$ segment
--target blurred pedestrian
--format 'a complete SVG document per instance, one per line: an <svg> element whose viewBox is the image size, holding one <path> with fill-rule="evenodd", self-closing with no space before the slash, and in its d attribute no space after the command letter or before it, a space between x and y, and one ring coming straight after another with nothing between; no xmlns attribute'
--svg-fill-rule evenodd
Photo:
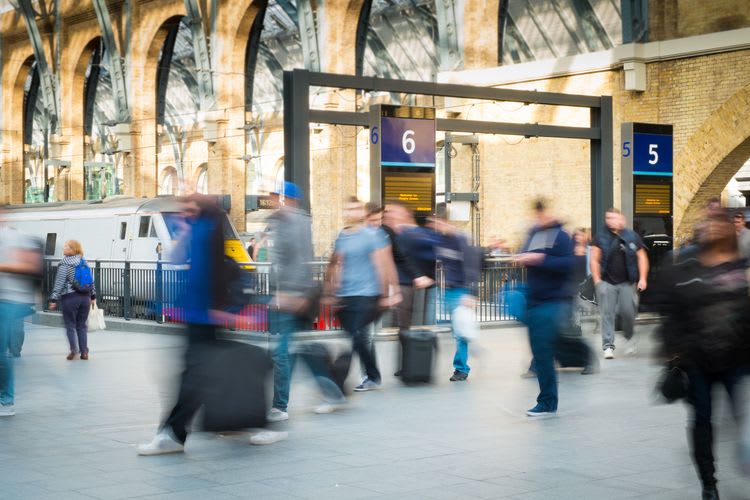
<svg viewBox="0 0 750 500"><path fill-rule="evenodd" d="M738 245L740 256L750 263L750 231L746 225L745 213L741 210L737 210L733 216L733 222L737 235Z"/></svg>
<svg viewBox="0 0 750 500"><path fill-rule="evenodd" d="M577 228L573 234L575 263L573 272L574 294L573 302L574 306L574 325L582 334L583 330L583 318L586 316L594 316L596 319L595 334L600 328L601 319L594 301L594 291L593 282L590 269L591 247L590 232L587 228Z"/></svg>
<svg viewBox="0 0 750 500"><path fill-rule="evenodd" d="M735 418L739 420L743 407L740 400L742 378L746 375L750 356L750 306L745 262L738 250L737 234L727 213L717 208L699 225L696 254L678 255L675 262L660 269L654 284L654 303L665 318L660 332L663 342L661 355L672 365L684 370L688 378L686 400L692 411L689 435L693 458L703 490L703 500L719 500L713 451L714 433L712 422L712 390L715 385L722 385L727 391Z"/></svg>
<svg viewBox="0 0 750 500"><path fill-rule="evenodd" d="M481 258L480 250L472 247L469 238L462 232L448 222L447 218L448 214L446 204L439 204L431 221L432 227L439 235L435 248L435 255L442 267L445 290L445 306L453 319L459 307L464 307L474 310L477 303L477 288L480 276ZM470 372L470 367L468 363L468 341L463 331L457 329L454 323L453 333L456 344L456 350L453 361L454 372L449 380L453 382L467 380Z"/></svg>
<svg viewBox="0 0 750 500"><path fill-rule="evenodd" d="M596 296L602 322L602 346L606 359L613 359L615 347L615 319L618 314L621 319L624 333L627 342L625 354L634 354L636 350L636 342L634 336L635 317L637 312L638 293L646 290L649 262L646 248L638 234L625 227L625 218L617 208L609 208L605 214L605 228L595 237L590 258L590 268L596 290Z"/></svg>
<svg viewBox="0 0 750 500"><path fill-rule="evenodd" d="M369 325L379 316L381 308L387 308L397 304L400 300L400 292L392 278L395 274L391 248L384 233L367 226L365 222L366 214L364 204L355 197L351 197L345 204L344 209L345 228L339 233L334 246L334 251L328 269L326 284L326 297L336 297L340 308L339 313L343 329L351 336L354 350L358 355L366 373L366 378L354 390L358 392L373 390L379 388L381 383L381 375L377 365L375 350L370 348L369 341L370 334Z"/></svg>
<svg viewBox="0 0 750 500"><path fill-rule="evenodd" d="M268 421L275 422L288 419L287 405L288 406L292 366L289 353L289 343L294 333L305 329L310 326L304 312L309 305L310 295L313 289L311 266L313 255L311 225L310 215L298 205L302 194L296 184L285 181L283 188L283 196L280 208L269 218L270 234L274 241L270 249L270 286L273 295L270 314L271 330L276 336L277 343L273 353L274 367L274 393L272 407L268 415Z"/></svg>
<svg viewBox="0 0 750 500"><path fill-rule="evenodd" d="M58 300L62 305L62 312L70 349L66 359L73 360L78 354L82 360L88 360L89 356L87 319L92 305L96 300L96 291L93 279L93 275L85 260L81 244L75 240L67 240L63 248L63 257L59 264L54 285L50 298L49 309L55 311L58 306Z"/></svg>
<svg viewBox="0 0 750 500"><path fill-rule="evenodd" d="M256 239L255 237L251 237L248 242L247 249L247 251L248 255L252 258L255 253L254 251L256 244Z"/></svg>
<svg viewBox="0 0 750 500"><path fill-rule="evenodd" d="M391 237L394 259L398 275L398 280L402 298L397 310L399 341L403 352L404 335L411 329L412 325L429 325L434 324L436 290L435 281L436 266L435 245L439 238L435 231L417 226L413 213L408 206L397 201L388 201L385 207L383 222L383 228ZM400 376L401 369L400 362L395 376Z"/></svg>
<svg viewBox="0 0 750 500"><path fill-rule="evenodd" d="M557 377L554 364L554 344L570 320L571 310L571 281L574 263L572 240L563 229L560 221L549 213L545 201L540 199L534 203L535 222L521 251L514 259L516 263L527 267L527 309L526 320L529 332L529 339L533 357L532 365L537 377L540 389L536 405L525 413L530 417L536 418L554 416L558 408L558 398Z"/></svg>
<svg viewBox="0 0 750 500"><path fill-rule="evenodd" d="M41 260L37 246L31 237L8 227L1 227L0 232L0 344L2 351L0 358L0 418L15 415L14 359L5 353L10 342L13 329L27 315L31 313L35 298L34 279L40 276L42 271Z"/></svg>
<svg viewBox="0 0 750 500"><path fill-rule="evenodd" d="M184 210L183 237L175 246L175 252L171 260L176 263L189 262L186 278L186 293L181 297L186 326L187 346L184 356L184 370L181 376L176 402L151 443L138 445L137 451L139 455L156 455L183 452L190 422L205 401L206 391L222 391L221 387L208 387L205 377L213 369L221 368L212 366L207 354L217 345L217 334L220 326L234 317L223 310L229 301L227 282L228 267L224 263L223 213L214 200L206 196L194 194L186 200ZM286 433L264 431L251 437L251 444L269 444L286 437Z"/></svg>

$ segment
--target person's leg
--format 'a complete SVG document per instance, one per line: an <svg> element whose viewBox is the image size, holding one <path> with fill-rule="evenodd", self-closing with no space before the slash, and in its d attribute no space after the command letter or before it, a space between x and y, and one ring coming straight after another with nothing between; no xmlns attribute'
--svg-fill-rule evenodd
<svg viewBox="0 0 750 500"><path fill-rule="evenodd" d="M357 353L364 368L367 378L373 382L380 383L381 376L377 366L374 348L370 348L368 336L368 326L377 313L378 297L346 297L346 312L342 318L342 325L352 337L353 346L353 350ZM346 317L346 325L343 325L344 321L344 317Z"/></svg>
<svg viewBox="0 0 750 500"><path fill-rule="evenodd" d="M187 436L187 427L191 420L202 404L203 381L200 372L201 367L205 362L205 348L215 336L216 328L209 325L195 325L187 324L188 344L184 357L185 364L181 379L177 400L173 408L161 427L170 429L174 438L183 445L186 440Z"/></svg>
<svg viewBox="0 0 750 500"><path fill-rule="evenodd" d="M596 287L596 296L601 317L602 345L602 349L615 348L615 316L617 301L617 291L616 287L604 281L600 281Z"/></svg>
<svg viewBox="0 0 750 500"><path fill-rule="evenodd" d="M537 400L539 411L553 412L557 411L558 403L557 380L554 363L553 344L555 338L558 333L557 326L560 306L556 303L547 303L531 307L528 312L528 319L529 337L533 358L534 368L536 372L540 389Z"/></svg>
<svg viewBox="0 0 750 500"><path fill-rule="evenodd" d="M61 296L61 308L67 336L71 353L75 353L79 352L76 328L77 322L77 308L78 304L74 293Z"/></svg>
<svg viewBox="0 0 750 500"><path fill-rule="evenodd" d="M8 357L4 348L0 355L0 405L7 406L14 404L14 360ZM10 320L11 306L0 301L0 346L7 346L9 341L10 333Z"/></svg>
<svg viewBox="0 0 750 500"><path fill-rule="evenodd" d="M397 359L397 374L401 371L402 367L404 344L404 334L409 331L412 325L414 300L416 295L414 288L410 286L401 285L400 288L402 296L402 301L398 306L397 312L398 324L399 351Z"/></svg>
<svg viewBox="0 0 750 500"><path fill-rule="evenodd" d="M90 297L84 294L77 294L76 299L78 303L76 314L76 328L79 350L82 355L87 354L89 351L87 341L87 333L88 329L87 325L87 321L91 306Z"/></svg>
<svg viewBox="0 0 750 500"><path fill-rule="evenodd" d="M713 449L713 431L711 421L712 407L711 390L713 382L709 375L698 370L688 370L689 381L687 401L693 409L693 419L690 431L693 458L699 477L704 488L712 488L716 485Z"/></svg>
<svg viewBox="0 0 750 500"><path fill-rule="evenodd" d="M471 371L468 362L468 344L460 331L456 331L455 326L453 333L456 344L456 350L453 361L454 370L463 374L467 374ZM461 301L464 296L468 294L468 291L464 289L447 289L445 293L446 295L446 302L447 308L452 317L455 310L461 305Z"/></svg>
<svg viewBox="0 0 750 500"><path fill-rule="evenodd" d="M622 283L617 285L618 292L617 303L617 310L621 318L624 337L628 340L633 339L635 319L637 308L637 297L635 285L628 283Z"/></svg>
<svg viewBox="0 0 750 500"><path fill-rule="evenodd" d="M295 316L291 314L279 311L271 311L273 322L273 331L276 335L277 344L273 352L274 372L274 393L272 407L286 413L288 405L292 370L291 359L289 353L289 343L297 327L298 322Z"/></svg>
<svg viewBox="0 0 750 500"><path fill-rule="evenodd" d="M438 286L433 286L424 290L424 304L423 325L435 325L436 321L436 314L437 294Z"/></svg>
<svg viewBox="0 0 750 500"><path fill-rule="evenodd" d="M16 357L20 356L25 338L24 325L24 316L18 314L18 317L14 317L11 321L11 331L9 335L9 351L12 356Z"/></svg>

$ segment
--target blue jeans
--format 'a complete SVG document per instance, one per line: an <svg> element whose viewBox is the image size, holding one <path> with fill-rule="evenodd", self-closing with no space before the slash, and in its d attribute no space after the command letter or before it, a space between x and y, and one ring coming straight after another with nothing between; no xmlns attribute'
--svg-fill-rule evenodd
<svg viewBox="0 0 750 500"><path fill-rule="evenodd" d="M274 393L272 407L283 411L287 411L293 365L293 360L289 354L289 343L294 333L303 329L303 322L296 316L289 313L276 310L269 311L270 327L270 331L277 336L277 345L273 352L274 372Z"/></svg>
<svg viewBox="0 0 750 500"><path fill-rule="evenodd" d="M14 358L7 357L7 350L13 334L13 329L17 324L18 319L22 319L29 309L28 305L0 301L0 346L3 346L2 352L0 356L0 404L5 405L9 405L14 404Z"/></svg>
<svg viewBox="0 0 750 500"><path fill-rule="evenodd" d="M529 339L533 357L532 368L536 373L540 389L537 401L542 410L554 412L558 410L558 397L557 378L554 363L554 341L560 335L562 322L569 311L569 306L566 302L558 301L552 301L529 307L526 318L529 331Z"/></svg>
<svg viewBox="0 0 750 500"><path fill-rule="evenodd" d="M453 362L454 370L463 373L467 374L471 371L468 362L468 344L460 332L453 332L456 343L456 351ZM461 305L461 301L463 297L470 295L469 290L462 288L449 288L445 290L445 300L447 309L452 315L454 310Z"/></svg>

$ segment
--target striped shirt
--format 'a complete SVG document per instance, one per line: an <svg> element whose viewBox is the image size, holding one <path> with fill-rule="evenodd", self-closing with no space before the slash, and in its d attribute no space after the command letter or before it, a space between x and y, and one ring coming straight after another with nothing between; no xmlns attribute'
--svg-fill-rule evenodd
<svg viewBox="0 0 750 500"><path fill-rule="evenodd" d="M61 296L76 292L72 285L75 280L75 270L81 261L82 255L75 255L62 258L58 267L54 286L50 298L53 302L59 300ZM93 282L91 288L91 298L96 299L96 291Z"/></svg>

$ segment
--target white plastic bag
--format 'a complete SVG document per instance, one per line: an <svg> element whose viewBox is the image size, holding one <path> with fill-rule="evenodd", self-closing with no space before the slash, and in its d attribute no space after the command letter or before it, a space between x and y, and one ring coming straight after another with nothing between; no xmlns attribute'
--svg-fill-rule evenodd
<svg viewBox="0 0 750 500"><path fill-rule="evenodd" d="M104 318L104 311L98 308L94 302L91 307L87 321L87 327L89 332L106 329L106 324Z"/></svg>
<svg viewBox="0 0 750 500"><path fill-rule="evenodd" d="M468 342L477 340L479 333L479 327L475 319L475 313L473 309L460 304L452 313L452 326L455 335L464 339Z"/></svg>

